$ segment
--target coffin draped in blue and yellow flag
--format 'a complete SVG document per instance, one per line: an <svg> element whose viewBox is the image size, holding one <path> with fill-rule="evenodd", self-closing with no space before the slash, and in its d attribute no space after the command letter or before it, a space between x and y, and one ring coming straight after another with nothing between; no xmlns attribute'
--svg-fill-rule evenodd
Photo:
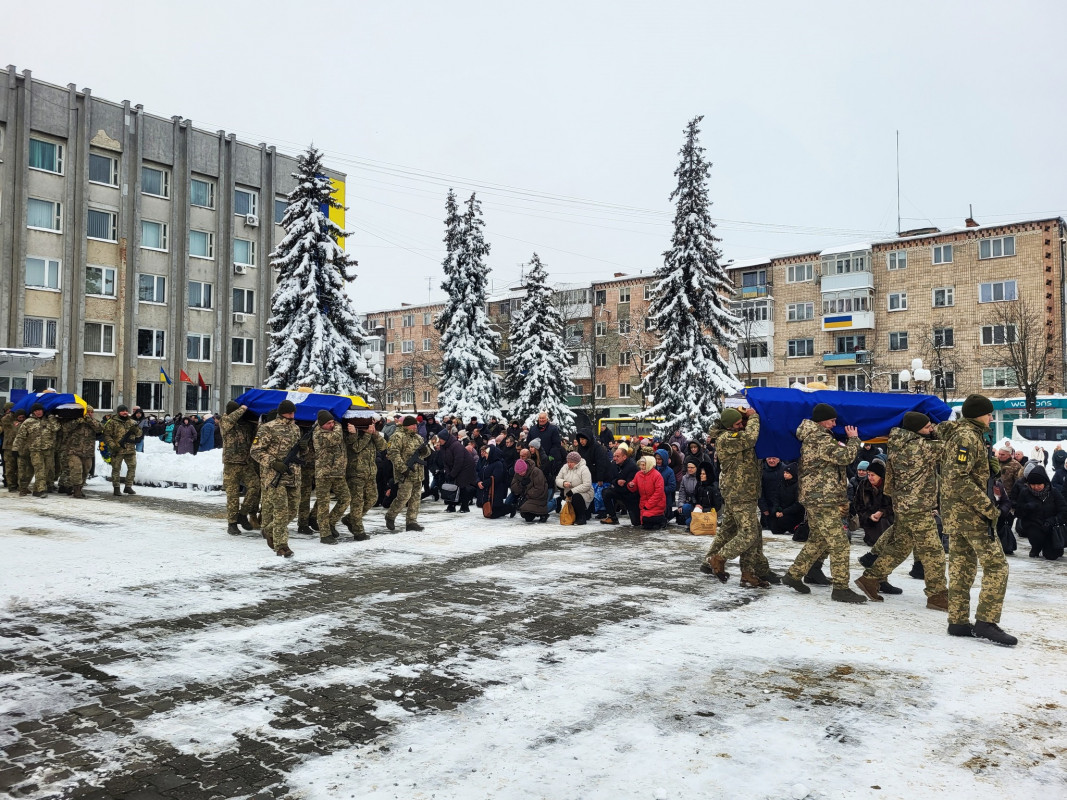
<svg viewBox="0 0 1067 800"><path fill-rule="evenodd" d="M82 416L87 405L85 400L75 394L50 392L36 393L31 392L16 402L12 409L15 414L22 412L29 415L31 406L36 403L40 403L48 413L56 413L62 411L76 411L80 406L81 414L73 414L73 416Z"/></svg>
<svg viewBox="0 0 1067 800"><path fill-rule="evenodd" d="M296 421L315 422L319 410L328 410L338 419L342 419L354 404L367 406L361 399L348 396L310 392L267 389L250 389L234 399L238 404L247 406L252 413L262 415L276 410L281 402L288 399L294 403L296 408L295 417Z"/></svg>

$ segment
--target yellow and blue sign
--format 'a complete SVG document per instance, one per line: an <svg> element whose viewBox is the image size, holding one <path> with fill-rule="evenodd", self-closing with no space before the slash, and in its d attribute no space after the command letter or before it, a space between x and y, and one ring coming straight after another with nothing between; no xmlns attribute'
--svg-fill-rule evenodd
<svg viewBox="0 0 1067 800"><path fill-rule="evenodd" d="M853 316L849 314L847 315L828 316L823 318L823 329L849 328L853 327Z"/></svg>
<svg viewBox="0 0 1067 800"><path fill-rule="evenodd" d="M340 208L331 207L324 204L320 207L321 212L327 215L328 218L344 231L345 225L345 211L346 189L344 181L339 180L335 178L328 178L332 188L332 194L335 201L340 204ZM344 249L346 240L342 237L338 239L338 244Z"/></svg>

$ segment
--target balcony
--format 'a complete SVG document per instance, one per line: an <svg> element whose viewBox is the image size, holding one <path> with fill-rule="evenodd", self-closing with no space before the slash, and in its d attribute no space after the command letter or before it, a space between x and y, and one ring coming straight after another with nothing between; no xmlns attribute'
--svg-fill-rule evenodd
<svg viewBox="0 0 1067 800"><path fill-rule="evenodd" d="M874 329L874 313L870 311L853 311L826 315L822 316L822 330L827 331L837 331L855 329Z"/></svg>
<svg viewBox="0 0 1067 800"><path fill-rule="evenodd" d="M856 352L844 353L824 352L822 358L823 365L829 367L844 367L868 364L870 361L870 355L869 351L862 350Z"/></svg>
<svg viewBox="0 0 1067 800"><path fill-rule="evenodd" d="M770 293L770 284L760 284L752 286L745 286L737 287L735 291L735 297L742 300L752 300L769 297Z"/></svg>
<svg viewBox="0 0 1067 800"><path fill-rule="evenodd" d="M873 289L873 274L865 269L841 274L824 274L821 278L820 289L823 293L845 291L857 289Z"/></svg>
<svg viewBox="0 0 1067 800"><path fill-rule="evenodd" d="M757 374L774 372L774 360L771 356L763 357L754 357L750 359L735 356L735 366L737 375L742 378L746 377L750 372L754 375Z"/></svg>

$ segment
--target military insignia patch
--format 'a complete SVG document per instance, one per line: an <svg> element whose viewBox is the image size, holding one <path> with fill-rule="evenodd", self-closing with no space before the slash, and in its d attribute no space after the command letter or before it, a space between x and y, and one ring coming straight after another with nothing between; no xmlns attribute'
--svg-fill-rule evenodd
<svg viewBox="0 0 1067 800"><path fill-rule="evenodd" d="M969 455L968 449L964 447L959 447L957 451L957 462L963 464L967 463Z"/></svg>
<svg viewBox="0 0 1067 800"><path fill-rule="evenodd" d="M253 445L258 443L258 436L253 439Z"/></svg>

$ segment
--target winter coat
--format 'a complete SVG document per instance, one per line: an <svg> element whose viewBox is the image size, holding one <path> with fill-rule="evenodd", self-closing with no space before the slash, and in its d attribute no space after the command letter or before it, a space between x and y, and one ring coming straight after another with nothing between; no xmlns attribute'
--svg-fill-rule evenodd
<svg viewBox="0 0 1067 800"><path fill-rule="evenodd" d="M614 435L610 426L604 425L599 434L599 441L608 449L614 441Z"/></svg>
<svg viewBox="0 0 1067 800"><path fill-rule="evenodd" d="M858 516L861 525L865 532L864 541L872 547L884 531L893 524L895 517L893 510L892 498L884 493L884 483L877 488L868 480L863 480L858 484L856 494L852 504L852 513ZM877 520L872 520L870 516L881 511L881 517Z"/></svg>
<svg viewBox="0 0 1067 800"><path fill-rule="evenodd" d="M173 444L174 440L175 430L178 424L178 423L172 421L166 425L165 431L163 435L163 440L167 443Z"/></svg>
<svg viewBox="0 0 1067 800"><path fill-rule="evenodd" d="M455 438L443 431L439 437L443 444L441 451L442 465L449 482L453 483L461 489L472 488L477 484L477 474L474 456Z"/></svg>
<svg viewBox="0 0 1067 800"><path fill-rule="evenodd" d="M607 481L610 477L612 463L610 453L592 434L590 430L581 430L576 437L576 451L581 455L589 470L594 483Z"/></svg>
<svg viewBox="0 0 1067 800"><path fill-rule="evenodd" d="M1062 495L1050 486L1046 486L1044 491L1038 494L1026 484L1019 489L1018 500L1015 505L1016 532L1030 540L1030 555L1035 556L1041 555L1050 560L1054 560L1063 555L1063 550L1051 547L1052 528L1057 525L1067 525L1067 502Z"/></svg>
<svg viewBox="0 0 1067 800"><path fill-rule="evenodd" d="M720 490L724 499L738 506L757 503L761 487L760 470L760 463L755 456L755 446L760 432L760 421L758 416L753 415L740 430L732 430L721 427L718 421L712 432L716 447L716 452L722 466L720 478Z"/></svg>
<svg viewBox="0 0 1067 800"><path fill-rule="evenodd" d="M900 427L896 427L891 430L888 440L888 461L890 485L886 487L893 498L893 509L901 513L932 513L937 507L938 488L937 465L942 453L942 442L935 438L929 438Z"/></svg>
<svg viewBox="0 0 1067 800"><path fill-rule="evenodd" d="M788 479L783 477L774 500L772 513L782 512L786 527L791 529L803 520L805 511L804 507L799 501L799 484L795 466L790 465L789 471L792 477Z"/></svg>
<svg viewBox="0 0 1067 800"><path fill-rule="evenodd" d="M857 473L858 464L863 461L871 462L877 457L885 452L879 445L875 445L862 441L858 452L853 458L847 469L847 476L851 478L856 477Z"/></svg>
<svg viewBox="0 0 1067 800"><path fill-rule="evenodd" d="M535 425L531 428L529 436L532 439L540 439L542 456L547 459L547 464L553 465L553 469L558 469L563 459L560 431L556 426L547 422L545 426Z"/></svg>
<svg viewBox="0 0 1067 800"><path fill-rule="evenodd" d="M702 471L710 476L714 474L713 466L710 461L705 461L698 466L697 473L698 481L695 495L697 505L707 512L713 508L720 509L722 505L722 500L717 481L713 476L703 481L699 479Z"/></svg>
<svg viewBox="0 0 1067 800"><path fill-rule="evenodd" d="M670 453L665 449L660 449L655 452L661 463L655 467L663 479L666 499L668 507L673 507L677 488L677 480L674 472L670 465Z"/></svg>
<svg viewBox="0 0 1067 800"><path fill-rule="evenodd" d="M492 505L494 511L503 511L504 501L508 494L508 488L506 466L504 456L500 448L491 443L488 447L488 457L480 463L478 469L479 481L483 484L478 496L479 505L482 505L490 499L489 494L492 486Z"/></svg>
<svg viewBox="0 0 1067 800"><path fill-rule="evenodd" d="M196 429L191 423L187 425L183 419L183 422L177 426L174 432L174 443L176 454L194 454L196 449L197 435Z"/></svg>
<svg viewBox="0 0 1067 800"><path fill-rule="evenodd" d="M680 451L685 451L687 443L687 440L683 433L679 433L671 436L667 441L667 444L677 444Z"/></svg>
<svg viewBox="0 0 1067 800"><path fill-rule="evenodd" d="M771 515L778 510L775 505L784 480L785 462L779 462L777 466L771 467L764 460L761 475L761 492L758 502L758 506L765 520L767 515Z"/></svg>
<svg viewBox="0 0 1067 800"><path fill-rule="evenodd" d="M846 472L848 465L854 463L861 441L854 436L843 446L822 426L810 419L805 419L799 425L795 435L801 442L801 454L798 466L800 486L799 494L800 500L806 507L817 506L840 506L843 512L847 503L846 484Z"/></svg>
<svg viewBox="0 0 1067 800"><path fill-rule="evenodd" d="M588 507L593 503L594 492L592 478L588 467L583 459L573 466L566 462L557 475L555 481L556 486L566 495L566 490L582 496L585 500ZM569 490L564 489L564 482L570 482L571 486Z"/></svg>
<svg viewBox="0 0 1067 800"><path fill-rule="evenodd" d="M214 449L215 445L215 424L214 419L209 417L202 425L200 431L199 447L198 452L206 452Z"/></svg>
<svg viewBox="0 0 1067 800"><path fill-rule="evenodd" d="M514 465L519 457L519 451L515 445L513 445L499 448L501 452L504 465L508 475L512 475L514 471Z"/></svg>
<svg viewBox="0 0 1067 800"><path fill-rule="evenodd" d="M632 482L635 489L640 495L640 513L642 521L648 518L659 516L665 516L667 507L664 489L663 477L657 469L653 468L647 471L640 470L635 476Z"/></svg>
<svg viewBox="0 0 1067 800"><path fill-rule="evenodd" d="M525 459L528 469L524 475L515 475L511 484L511 491L524 502L518 507L520 512L538 515L548 515L548 509L547 505L549 496L548 485L544 475L538 467L529 459Z"/></svg>
<svg viewBox="0 0 1067 800"><path fill-rule="evenodd" d="M697 492L699 481L697 474L690 475L687 473L682 475L678 483L678 487L676 497L676 502L679 508L686 504L697 505Z"/></svg>
<svg viewBox="0 0 1067 800"><path fill-rule="evenodd" d="M398 426L395 422L390 421L385 424L382 428L381 432L384 438L388 441L396 430Z"/></svg>

